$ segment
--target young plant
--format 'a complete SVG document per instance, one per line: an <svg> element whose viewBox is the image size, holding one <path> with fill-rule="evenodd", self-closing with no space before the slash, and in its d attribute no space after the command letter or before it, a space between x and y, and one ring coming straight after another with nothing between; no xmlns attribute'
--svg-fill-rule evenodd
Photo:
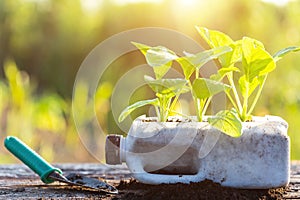
<svg viewBox="0 0 300 200"><path fill-rule="evenodd" d="M198 121L202 121L213 96L218 93L224 91L233 106L232 110L221 110L214 116L208 117L208 121L212 126L233 137L239 137L242 133L242 121L250 121L252 118L252 113L262 92L263 87L266 81L268 74L276 68L276 62L290 52L300 51L300 47L290 47L280 50L273 57L268 53L261 42L252 38L244 37L240 40L234 41L227 35L221 32L207 29L202 27L196 27L201 36L207 43L211 49L200 52L196 54L185 53L185 56L179 57L172 51L163 46L152 47L138 43L133 43L144 55L147 62L154 70L155 78L145 76L145 80L150 87L156 94L156 99L139 101L127 107L120 115L119 121L123 120L135 109L149 104L154 105L159 121L165 122L172 113L184 115L173 110L181 94L190 91L193 97ZM200 68L206 63L217 58L221 66L217 73L211 76L209 79L200 77ZM172 66L173 61L179 62L183 72L184 78L170 79L163 79L164 76ZM229 85L225 84L221 82L225 77ZM238 80L236 84L234 80Z"/></svg>
<svg viewBox="0 0 300 200"><path fill-rule="evenodd" d="M247 121L252 119L252 113L262 92L263 87L266 81L268 74L276 68L276 62L282 58L282 57L290 52L295 52L300 50L300 47L290 47L280 50L272 57L265 49L262 43L254 39L248 37L244 37L240 40L234 41L227 35L221 32L207 29L202 27L196 27L200 35L212 49L225 45L229 46L234 50L218 57L221 67L217 74L212 76L211 79L221 80L226 77L232 90L226 90L226 94L236 111L239 117L243 121ZM240 63L241 67L237 69L236 65ZM238 80L238 85L233 81L236 79Z"/></svg>
<svg viewBox="0 0 300 200"><path fill-rule="evenodd" d="M224 91L227 93L230 91L231 87L228 85L220 82L221 79L215 79L213 75L209 79L203 78L199 78L199 72L201 67L206 63L211 60L219 58L231 52L232 48L224 45L208 50L199 53L194 55L193 54L189 54L185 57L178 58L177 60L180 64L183 70L185 77L189 84L191 90L195 105L198 121L202 121L205 114L213 96L218 93ZM235 110L234 109L230 110L224 110L219 112L214 116L208 117L208 121L210 124L224 133L233 137L239 137L242 133L242 125L240 120ZM195 78L193 82L191 82L190 78L193 73L195 73ZM223 73L227 73L225 69Z"/></svg>
<svg viewBox="0 0 300 200"><path fill-rule="evenodd" d="M195 54L188 54L187 53L185 57L181 57L176 60L181 66L186 80L188 81L191 92L192 90L192 95L194 99L195 107L198 121L202 121L207 109L210 102L211 97L216 94L220 92L231 88L229 86L217 81L209 79L204 78L200 78L200 68L206 63L211 60L215 59L224 54L233 50L229 47L223 46ZM191 76L195 73L195 79L191 82Z"/></svg>
<svg viewBox="0 0 300 200"><path fill-rule="evenodd" d="M129 106L123 110L119 117L120 122L124 120L131 112L140 107L147 105L154 105L155 109L158 119L158 121L165 122L168 118L171 112L175 112L170 108L173 108L177 101L180 94L188 92L188 88L186 87L187 81L184 79L179 78L173 79L163 79L163 77L168 71L171 68L173 60L178 58L176 54L170 50L162 46L152 47L138 43L133 43L144 55L148 64L152 67L155 75L155 79L149 76L144 76L145 81L155 93L156 97L155 99L139 101Z"/></svg>
<svg viewBox="0 0 300 200"><path fill-rule="evenodd" d="M195 54L184 53L187 55L179 58L174 52L162 46L152 47L138 43L133 43L144 55L148 64L154 69L155 79L145 75L145 81L156 94L157 98L149 100L143 100L135 103L129 106L120 114L119 121L124 120L134 109L150 104L154 106L158 117L158 120L163 122L167 121L169 115L172 113L183 115L174 111L175 104L177 103L180 94L190 91L194 100L198 121L202 121L213 95L223 91L230 90L230 86L215 80L203 78L200 77L200 69L205 63L229 52L233 50L227 46L218 47ZM229 135L237 137L241 134L241 124L235 112L227 111L229 112L220 112L213 118L209 118L208 121L214 126ZM179 78L175 79L163 79L163 77L168 71L172 65L173 60L174 61L178 62L182 68L184 79ZM195 75L193 81L190 79L193 74Z"/></svg>

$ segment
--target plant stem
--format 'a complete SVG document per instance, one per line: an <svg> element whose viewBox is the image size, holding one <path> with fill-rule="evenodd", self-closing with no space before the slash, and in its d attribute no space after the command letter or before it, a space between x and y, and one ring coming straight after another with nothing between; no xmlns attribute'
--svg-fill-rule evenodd
<svg viewBox="0 0 300 200"><path fill-rule="evenodd" d="M174 111L174 108L178 100L181 93L180 94L181 90L175 97L170 107L170 109L171 113L173 109Z"/></svg>
<svg viewBox="0 0 300 200"><path fill-rule="evenodd" d="M196 106L197 118L199 122L201 122L203 118L202 115L202 111L201 100L195 97L194 96L193 94L192 94L194 98L195 106ZM199 77L199 70L200 69L196 68L195 73L195 78L198 79ZM190 86L191 88L192 90L192 86Z"/></svg>
<svg viewBox="0 0 300 200"><path fill-rule="evenodd" d="M226 92L228 98L232 104L235 109L236 109L237 112L238 110L238 108L236 104L232 98L229 92Z"/></svg>
<svg viewBox="0 0 300 200"><path fill-rule="evenodd" d="M160 113L158 107L159 106L154 106L155 108L157 118L158 116L158 121L161 121L160 117Z"/></svg>
<svg viewBox="0 0 300 200"><path fill-rule="evenodd" d="M199 111L198 100L193 94L193 90L192 85L189 79L188 81L188 85L190 89L192 97L193 97L193 101L195 106L197 118L199 122L201 118L201 116L200 118Z"/></svg>
<svg viewBox="0 0 300 200"><path fill-rule="evenodd" d="M206 100L203 110L203 115L205 115L210 103L212 99L212 97L210 97Z"/></svg>
<svg viewBox="0 0 300 200"><path fill-rule="evenodd" d="M199 68L196 67L195 72L195 77L196 79L199 78Z"/></svg>
<svg viewBox="0 0 300 200"><path fill-rule="evenodd" d="M166 97L166 104L167 102L165 109L165 118L166 122L169 116L169 114L170 108L169 110L172 98L168 97L167 99Z"/></svg>
<svg viewBox="0 0 300 200"><path fill-rule="evenodd" d="M160 103L160 120L158 121L163 122L165 121L164 112L165 114L164 107L165 107L164 102L164 97L160 97L159 99Z"/></svg>
<svg viewBox="0 0 300 200"><path fill-rule="evenodd" d="M169 109L171 102L172 98L169 97L165 95L163 95L159 97L160 106L159 104L160 110L159 114L160 118L159 121L164 122L166 122L168 118L169 114L169 110L171 109Z"/></svg>
<svg viewBox="0 0 300 200"><path fill-rule="evenodd" d="M246 81L245 84L245 90L246 88L245 93L243 105L243 109L242 116L241 120L244 121L247 119L247 112L248 106L248 102L249 94L248 96L249 92L249 82Z"/></svg>
<svg viewBox="0 0 300 200"><path fill-rule="evenodd" d="M238 110L236 110L240 113L242 113L243 109L242 105L240 101L239 96L235 87L235 86L232 76L232 72L230 73L228 73L227 77L232 88L233 94L234 94L235 102L236 100Z"/></svg>
<svg viewBox="0 0 300 200"><path fill-rule="evenodd" d="M166 109L166 99L164 95L163 97L163 113L164 119L165 121L165 116L166 112L165 107Z"/></svg>
<svg viewBox="0 0 300 200"><path fill-rule="evenodd" d="M200 108L199 109L199 122L202 122L203 120L204 113L203 110L205 102L205 100L203 99L197 99L197 100L199 103Z"/></svg>
<svg viewBox="0 0 300 200"><path fill-rule="evenodd" d="M201 122L203 117L202 116L202 112L201 101L203 101L197 98L196 99L198 109L198 113L197 117L199 122Z"/></svg>
<svg viewBox="0 0 300 200"><path fill-rule="evenodd" d="M247 115L251 115L251 114L253 111L255 107L262 92L262 90L266 81L267 77L267 74L266 74L262 83L257 92L253 102L247 114Z"/></svg>

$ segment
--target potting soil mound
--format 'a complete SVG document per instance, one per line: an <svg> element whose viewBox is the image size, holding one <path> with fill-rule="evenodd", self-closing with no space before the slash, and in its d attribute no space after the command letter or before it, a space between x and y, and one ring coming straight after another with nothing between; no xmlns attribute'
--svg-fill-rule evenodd
<svg viewBox="0 0 300 200"><path fill-rule="evenodd" d="M283 196L285 193L286 188L268 189L261 190L253 189L249 190L243 189L238 189L226 187L222 187L221 185L208 180L199 183L183 184L172 184L150 185L140 183L134 180L130 180L129 182L121 181L117 187L121 193L112 199L139 200L143 199L148 200L178 200L194 200L192 199L199 200L203 199L212 200L235 200L237 199L242 200L246 200L250 199L253 200L258 199L262 200L277 199L283 199Z"/></svg>

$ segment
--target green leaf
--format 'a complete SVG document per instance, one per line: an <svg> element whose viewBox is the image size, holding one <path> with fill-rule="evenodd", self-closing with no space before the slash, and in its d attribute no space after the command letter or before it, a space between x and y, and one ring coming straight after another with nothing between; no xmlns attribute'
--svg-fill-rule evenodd
<svg viewBox="0 0 300 200"><path fill-rule="evenodd" d="M132 112L136 109L142 107L146 105L153 105L157 106L159 105L159 101L156 97L155 99L147 100L142 100L135 103L125 108L120 115L118 119L119 122L121 122Z"/></svg>
<svg viewBox="0 0 300 200"><path fill-rule="evenodd" d="M223 46L227 46L233 43L233 40L227 35L221 32L214 30L210 30L204 27L200 27L196 26L196 28L198 32L201 36L208 44L211 48L213 48Z"/></svg>
<svg viewBox="0 0 300 200"><path fill-rule="evenodd" d="M194 66L199 69L205 64L210 61L218 58L222 55L231 51L233 49L228 46L220 46L222 47L217 47L212 49L203 51L194 55L192 54L188 54L190 55L184 58Z"/></svg>
<svg viewBox="0 0 300 200"><path fill-rule="evenodd" d="M231 66L229 67L224 67L220 69L219 69L217 74L214 74L210 76L210 79L217 81L218 81L222 80L227 73L234 72L240 72L240 70L236 67Z"/></svg>
<svg viewBox="0 0 300 200"><path fill-rule="evenodd" d="M155 67L153 67L154 72L156 79L162 79L164 75L168 72L172 65L172 62L168 62L170 63L167 63L164 65L159 66Z"/></svg>
<svg viewBox="0 0 300 200"><path fill-rule="evenodd" d="M273 57L266 51L263 49L258 41L247 37L244 37L242 43L242 48L243 54L242 63L246 79L249 83L252 82L255 77L265 75L274 70L276 67Z"/></svg>
<svg viewBox="0 0 300 200"><path fill-rule="evenodd" d="M232 44L230 46L233 50L232 54L228 55L229 56L225 58L229 60L224 60L224 65L222 66L227 67L233 65L237 62L241 61L242 55L242 40L237 40L239 41L236 41Z"/></svg>
<svg viewBox="0 0 300 200"><path fill-rule="evenodd" d="M193 91L193 95L200 99L205 99L210 97L222 91L224 91L230 89L230 86L227 85L213 80L202 78L197 78L199 79L195 79L192 85Z"/></svg>
<svg viewBox="0 0 300 200"><path fill-rule="evenodd" d="M242 96L245 98L249 98L249 97L253 92L260 84L261 83L259 79L256 77L251 81L253 82L248 83L246 80L246 78L244 74L243 76L241 76L239 80L239 84ZM247 94L246 90L247 92L247 86L248 88L248 94Z"/></svg>
<svg viewBox="0 0 300 200"><path fill-rule="evenodd" d="M178 58L176 54L172 51L166 48L167 47L160 46L156 46L158 47L153 47L147 50L146 57L147 62L150 66L155 67L163 65Z"/></svg>
<svg viewBox="0 0 300 200"><path fill-rule="evenodd" d="M147 52L151 47L147 45L139 43L134 42L130 42L137 47L143 54L145 56Z"/></svg>
<svg viewBox="0 0 300 200"><path fill-rule="evenodd" d="M288 47L280 50L276 53L275 53L273 57L275 61L276 62L281 59L282 59L282 57L291 52L296 52L300 50L300 47L294 46L290 47Z"/></svg>
<svg viewBox="0 0 300 200"><path fill-rule="evenodd" d="M166 95L170 97L174 96L179 93L187 92L187 87L184 86L188 83L187 80L178 78L174 79L158 79L156 80L149 76L145 75L144 78L146 82L151 88L152 90L158 94L162 95Z"/></svg>
<svg viewBox="0 0 300 200"><path fill-rule="evenodd" d="M191 76L195 70L197 68L185 57L181 57L175 60L180 64L180 65L183 71L185 78L186 79L188 80Z"/></svg>
<svg viewBox="0 0 300 200"><path fill-rule="evenodd" d="M240 70L236 67L232 66L230 67L222 68L219 70L218 71L218 72L223 78L227 73L232 72L240 72Z"/></svg>
<svg viewBox="0 0 300 200"><path fill-rule="evenodd" d="M146 62L152 67L153 67L154 72L157 79L160 79L167 73L171 66L174 59L178 58L176 54L170 50L165 47L160 46L156 47L153 47L139 43L133 42L132 43L142 52L146 59Z"/></svg>
<svg viewBox="0 0 300 200"><path fill-rule="evenodd" d="M237 57L239 52L237 51L235 51L236 46L233 40L227 35L219 31L214 30L210 30L206 28L196 26L196 28L201 37L205 40L210 47L213 48L224 46L229 46L234 50L232 51L220 56L219 59L220 62L223 67L227 67L231 65L232 63L236 61L236 57Z"/></svg>
<svg viewBox="0 0 300 200"><path fill-rule="evenodd" d="M167 73L170 68L172 64L172 61L178 58L178 57L174 52L170 50L165 47L159 46L155 47L151 47L151 48L147 50L146 55L145 55L147 63L154 69L155 75L157 79L160 79Z"/></svg>
<svg viewBox="0 0 300 200"><path fill-rule="evenodd" d="M240 137L242 134L242 123L237 114L235 110L223 110L219 112L214 116L209 118L208 117L208 121L212 126L226 134L232 137Z"/></svg>

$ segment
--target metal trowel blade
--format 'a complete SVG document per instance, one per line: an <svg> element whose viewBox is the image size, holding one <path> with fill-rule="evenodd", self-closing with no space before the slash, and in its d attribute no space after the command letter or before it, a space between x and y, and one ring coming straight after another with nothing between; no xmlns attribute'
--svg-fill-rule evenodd
<svg viewBox="0 0 300 200"><path fill-rule="evenodd" d="M104 182L94 178L90 178L82 176L78 174L72 173L67 176L64 176L56 171L55 171L49 175L49 178L53 179L53 180L65 183L69 185L76 186L84 188L87 188L95 190L101 191L112 194L116 194L119 192L118 191L115 187Z"/></svg>
<svg viewBox="0 0 300 200"><path fill-rule="evenodd" d="M78 174L72 173L68 175L67 174L66 178L75 185L84 187L88 188L102 191L113 194L117 194L118 192L118 191L114 186L107 184L107 183L97 179L93 178L85 177Z"/></svg>

